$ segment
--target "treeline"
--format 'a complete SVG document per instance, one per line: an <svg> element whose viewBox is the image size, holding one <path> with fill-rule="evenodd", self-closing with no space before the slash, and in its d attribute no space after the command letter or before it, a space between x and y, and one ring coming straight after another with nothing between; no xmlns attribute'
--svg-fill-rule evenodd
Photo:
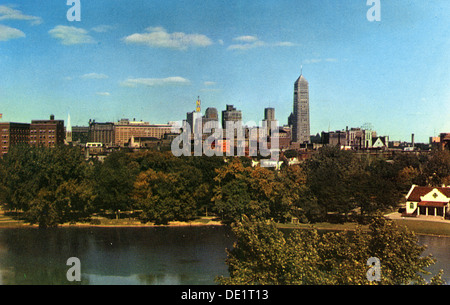
<svg viewBox="0 0 450 305"><path fill-rule="evenodd" d="M79 148L63 146L50 149L15 146L0 161L0 202L5 203L9 209L18 210L27 222L36 223L43 227L52 227L65 222L88 221L93 214L102 212L139 211L138 216L142 222L165 224L171 221L182 221L191 220L201 215L215 215L227 224L239 220L242 214L284 222L296 217L303 222L313 222L322 220L331 213L346 215L355 211L362 215L372 215L396 206L412 184L427 185L450 184L450 153L446 151L436 151L426 155L398 154L391 160L370 157L362 158L351 152L331 147L324 147L310 159L300 165L290 166L284 165L280 171L259 167L251 168L251 160L244 157L175 157L169 152L148 151L133 153L118 151L111 154L102 162L95 160L85 160Z"/></svg>

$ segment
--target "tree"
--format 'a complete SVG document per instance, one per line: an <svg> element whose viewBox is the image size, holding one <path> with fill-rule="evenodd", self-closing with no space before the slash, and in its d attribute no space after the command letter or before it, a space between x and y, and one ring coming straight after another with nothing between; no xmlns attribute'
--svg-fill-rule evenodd
<svg viewBox="0 0 450 305"><path fill-rule="evenodd" d="M397 226L394 222L379 218L375 219L371 224L367 232L359 228L354 232L329 232L321 235L314 228L297 230L287 233L283 233L277 229L273 221L260 221L243 216L243 220L233 225L233 231L237 239L232 250L227 250L227 263L230 277L217 277L216 281L221 284L268 284L275 285L298 284L353 284L426 284L422 274L429 274L424 269L436 262L431 256L422 256L425 247L418 244L417 237L405 227ZM366 275L368 270L367 262L370 257L377 257L381 263L381 281L369 281ZM430 284L443 284L442 271L432 278Z"/></svg>
<svg viewBox="0 0 450 305"><path fill-rule="evenodd" d="M242 214L248 214L263 218L271 217L271 208L275 203L277 199L275 191L278 183L274 172L266 168L253 168L249 166L244 166L240 159L235 158L226 166L217 169L215 179L216 185L214 189L214 210L222 219L226 223L231 223L240 219Z"/></svg>
<svg viewBox="0 0 450 305"><path fill-rule="evenodd" d="M360 164L351 151L342 151L337 147L325 146L319 150L318 154L314 156L306 162L307 178L307 184L317 199L320 206L327 212L337 212L346 214L356 207L354 190L356 192L355 182L359 181L358 177L362 177L364 174Z"/></svg>
<svg viewBox="0 0 450 305"><path fill-rule="evenodd" d="M440 186L443 184L448 184L450 181L450 151L446 150L433 150L425 163L423 171L423 178L429 186Z"/></svg>
<svg viewBox="0 0 450 305"><path fill-rule="evenodd" d="M281 180L276 190L278 197L272 209L272 214L275 219L286 220L292 217L296 217L302 222L306 222L319 220L322 217L324 210L318 203L316 198L306 183L307 181L307 176L304 167L299 165L294 165L283 168L278 178Z"/></svg>
<svg viewBox="0 0 450 305"><path fill-rule="evenodd" d="M383 159L374 159L366 167L367 180L361 179L360 184L365 185L363 188L364 192L359 198L366 200L361 200L360 205L361 209L361 213L365 213L370 214L379 211L384 211L390 208L396 207L399 203L402 196L401 189L401 185L398 180L399 173L397 168L392 164ZM354 184L358 187L358 181Z"/></svg>
<svg viewBox="0 0 450 305"><path fill-rule="evenodd" d="M2 172L0 183L4 192L3 198L11 208L23 211L24 218L31 223L37 223L42 227L54 226L67 221L76 221L88 216L94 196L89 180L91 168L84 159L80 149L75 147L59 146L52 148L21 146L13 146L7 155L2 158L0 167Z"/></svg>
<svg viewBox="0 0 450 305"><path fill-rule="evenodd" d="M192 177L184 177L182 173L171 173L157 172L152 169L151 169L139 174L135 182L133 196L136 202L136 206L143 211L141 217L144 222L149 221L153 221L157 224L166 224L170 221L182 221L192 219L197 215L196 204L196 199L193 195L194 190L190 188L189 178L192 179Z"/></svg>
<svg viewBox="0 0 450 305"><path fill-rule="evenodd" d="M291 235L287 237L275 227L275 223L267 220L258 222L243 215L242 221L233 225L233 231L238 238L232 250L227 250L228 256L227 261L230 277L219 277L215 280L221 284L251 285L249 284L268 285L309 284L322 283L322 272L316 268L319 264L320 258L317 249L319 239L317 231L296 231Z"/></svg>
<svg viewBox="0 0 450 305"><path fill-rule="evenodd" d="M97 210L112 210L118 215L119 210L130 210L133 206L132 194L134 182L139 171L138 163L132 161L131 157L124 151L116 151L111 154L105 159L103 163L97 163L94 172L94 180L96 195L97 195L95 205Z"/></svg>

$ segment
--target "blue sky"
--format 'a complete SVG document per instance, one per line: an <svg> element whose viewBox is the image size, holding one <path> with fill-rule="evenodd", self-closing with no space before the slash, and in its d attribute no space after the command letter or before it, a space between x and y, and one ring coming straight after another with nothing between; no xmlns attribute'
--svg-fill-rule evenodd
<svg viewBox="0 0 450 305"><path fill-rule="evenodd" d="M65 0L1 1L0 6L0 113L4 113L2 121L28 122L55 114L56 118L66 120L69 113L73 125L87 125L89 120L114 121L125 118L161 123L185 119L187 112L194 110L197 96L202 99L202 112L208 107L216 107L220 113L228 103L243 111L243 121L261 121L265 107L274 107L280 124L286 124L293 105L293 87L303 65L303 74L310 84L311 133L355 127L370 123L380 135L389 135L392 140L410 140L411 133L415 133L417 141L428 142L428 137L450 130L450 0L425 1L381 0L381 21L368 22L366 15L369 8L365 0L314 0L248 1L220 0L196 1L81 0L81 21L67 21L66 13L70 9Z"/></svg>

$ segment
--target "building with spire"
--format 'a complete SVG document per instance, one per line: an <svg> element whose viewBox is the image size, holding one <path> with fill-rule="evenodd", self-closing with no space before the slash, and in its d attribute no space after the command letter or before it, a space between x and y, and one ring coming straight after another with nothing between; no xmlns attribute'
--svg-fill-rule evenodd
<svg viewBox="0 0 450 305"><path fill-rule="evenodd" d="M196 131L201 134L202 121L201 106L201 101L199 96L196 102L196 107L195 111L189 112L187 114L187 118L186 120L189 125L191 129L191 133L193 133Z"/></svg>
<svg viewBox="0 0 450 305"><path fill-rule="evenodd" d="M67 124L66 129L65 144L67 145L71 143L72 143L72 130L70 114L68 114Z"/></svg>
<svg viewBox="0 0 450 305"><path fill-rule="evenodd" d="M292 142L302 144L306 144L310 143L310 126L309 103L309 86L308 82L301 73L300 77L296 81L294 85L293 112L290 117L292 122Z"/></svg>

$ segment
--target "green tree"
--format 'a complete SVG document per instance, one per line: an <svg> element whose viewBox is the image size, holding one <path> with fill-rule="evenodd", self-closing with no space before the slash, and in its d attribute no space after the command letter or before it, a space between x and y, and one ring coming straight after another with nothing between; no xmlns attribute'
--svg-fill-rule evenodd
<svg viewBox="0 0 450 305"><path fill-rule="evenodd" d="M320 235L315 229L305 230L296 230L292 232L284 233L277 229L273 221L260 221L243 217L242 221L233 225L233 231L237 239L232 250L227 250L228 257L226 261L229 271L229 277L217 277L216 281L221 284L268 284L272 285L301 284L347 284L382 284L386 285L397 284L426 284L423 275L429 273L424 269L436 262L431 256L422 256L425 247L418 244L417 237L405 227L399 227L394 222L379 218L375 219L371 224L367 232L360 228L354 232L331 232ZM367 276L368 267L367 262L370 257L377 257L381 263L381 281L368 281ZM442 270L430 280L430 284L443 284Z"/></svg>
<svg viewBox="0 0 450 305"><path fill-rule="evenodd" d="M275 173L268 169L259 167L255 169L249 166L244 166L240 159L235 158L226 166L219 168L214 179L216 183L214 190L214 196L213 198L215 211L225 223L229 223L239 220L242 214L248 214L263 218L271 217L271 207L276 199L275 189L277 183Z"/></svg>
<svg viewBox="0 0 450 305"><path fill-rule="evenodd" d="M230 277L217 277L216 281L221 284L248 285L252 284L263 285L313 284L321 283L326 284L322 280L322 272L317 268L320 258L317 251L319 237L316 231L295 231L292 235L286 236L276 228L274 222L268 221L254 221L243 215L243 220L233 225L233 231L237 238L233 250L227 250L228 256L226 262L228 266Z"/></svg>
<svg viewBox="0 0 450 305"><path fill-rule="evenodd" d="M193 179L193 176L184 177L182 172L172 173L157 172L152 169L151 169L139 174L135 182L133 195L136 202L136 206L143 211L141 217L144 222L149 221L153 221L157 224L166 224L170 221L183 221L192 219L197 215L196 202L196 198L191 188L189 179ZM193 171L191 174L195 174Z"/></svg>
<svg viewBox="0 0 450 305"><path fill-rule="evenodd" d="M103 163L100 162L96 163L94 173L94 183L96 194L97 195L95 204L96 210L113 210L118 216L119 210L130 210L133 206L132 194L134 182L139 172L139 165L131 159L130 155L125 151L116 151L111 154L105 159Z"/></svg>
<svg viewBox="0 0 450 305"><path fill-rule="evenodd" d="M1 172L0 183L4 192L3 196L10 208L23 211L25 219L31 223L37 223L42 227L54 226L67 221L77 221L89 215L94 197L93 191L89 181L91 170L90 166L84 159L80 149L75 147L59 146L52 148L20 146L14 146L1 161Z"/></svg>
<svg viewBox="0 0 450 305"><path fill-rule="evenodd" d="M280 181L276 189L278 199L275 200L275 204L272 208L272 214L274 218L283 221L287 220L291 217L296 217L302 222L317 221L323 216L324 210L318 203L316 198L306 183L307 179L306 171L303 166L297 165L289 166L282 169L280 175L277 176Z"/></svg>
<svg viewBox="0 0 450 305"><path fill-rule="evenodd" d="M317 199L319 204L325 211L325 213L332 212L344 213L346 214L356 207L355 201L357 194L354 193L359 189L355 185L364 174L360 164L351 151L342 151L337 147L325 146L319 150L317 154L307 161L306 165L307 173L307 184Z"/></svg>
<svg viewBox="0 0 450 305"><path fill-rule="evenodd" d="M440 186L443 184L450 184L450 151L446 150L433 150L426 161L424 165L423 174L423 180L425 180L427 185L434 186Z"/></svg>

